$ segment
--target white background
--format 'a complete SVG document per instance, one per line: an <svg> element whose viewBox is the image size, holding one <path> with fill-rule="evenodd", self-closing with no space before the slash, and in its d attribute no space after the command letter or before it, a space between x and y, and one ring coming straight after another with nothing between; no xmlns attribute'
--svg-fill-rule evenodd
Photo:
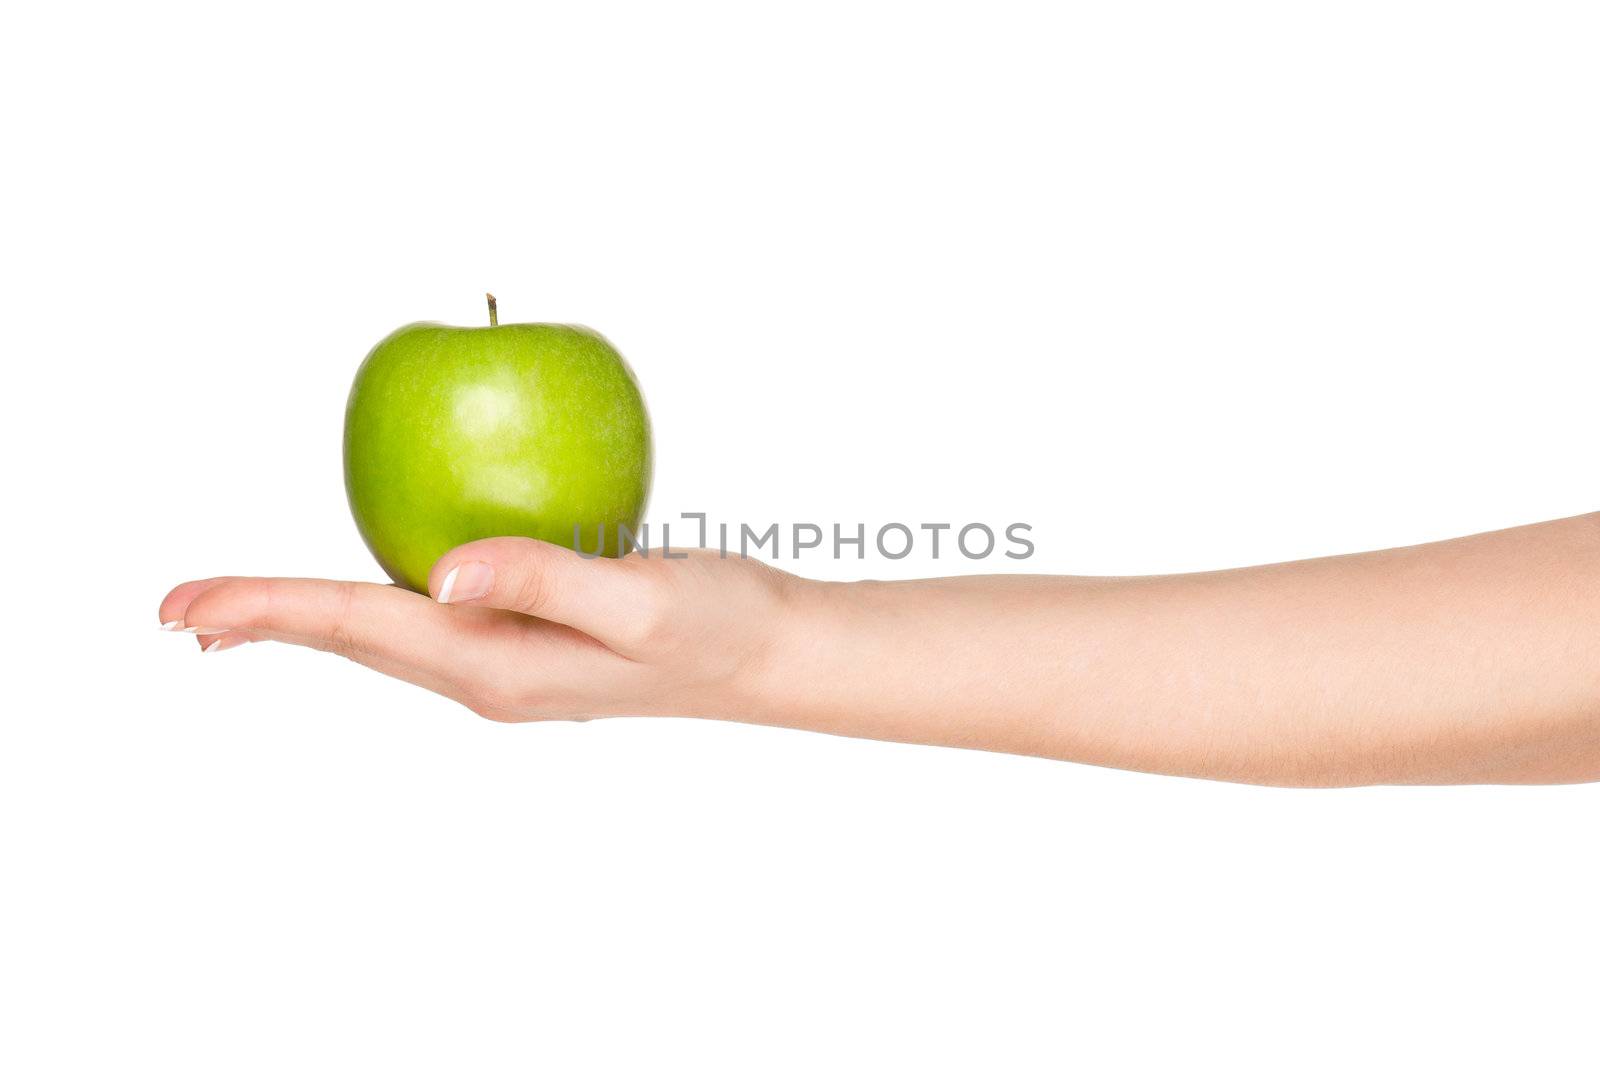
<svg viewBox="0 0 1600 1073"><path fill-rule="evenodd" d="M345 389L371 343L415 318L479 324L491 288L506 320L582 321L607 333L637 368L657 425L654 519L1032 522L1038 572L1137 573L1213 568L1422 541L1595 510L1600 335L1600 26L1591 4L1373 3L967 5L26 5L3 16L4 184L6 685L0 760L0 1066L19 1069L1580 1069L1596 1064L1600 787L1277 791L689 720L503 726L329 656L263 644L202 659L191 640L156 633L156 602L174 582L223 572L378 578L344 506L338 447ZM844 578L1016 568L916 556L901 563L802 561L803 573Z"/></svg>

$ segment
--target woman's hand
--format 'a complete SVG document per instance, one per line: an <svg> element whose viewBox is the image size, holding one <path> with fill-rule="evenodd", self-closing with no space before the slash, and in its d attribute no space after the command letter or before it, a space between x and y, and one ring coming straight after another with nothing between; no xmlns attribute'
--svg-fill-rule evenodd
<svg viewBox="0 0 1600 1073"><path fill-rule="evenodd" d="M1004 576L829 584L799 579L749 560L696 551L685 558L584 559L570 550L525 539L490 539L454 549L435 566L428 585L436 600L385 586L308 580L224 578L180 585L161 605L162 623L196 633L209 651L262 638L326 648L458 700L483 716L506 721L618 714L709 716L886 739L1018 752L1142 770L1272 784L1341 785L1386 782L1555 782L1600 778L1600 514L1410 548L1205 574L1123 579Z"/></svg>
<svg viewBox="0 0 1600 1073"><path fill-rule="evenodd" d="M164 628L194 633L207 653L258 640L282 641L330 651L451 698L489 719L511 721L623 714L733 715L756 699L762 666L797 579L756 562L697 550L683 558L641 557L587 559L557 545L506 536L456 547L435 565L428 580L431 599L389 585L308 579L227 577L183 583L166 596L159 611Z"/></svg>

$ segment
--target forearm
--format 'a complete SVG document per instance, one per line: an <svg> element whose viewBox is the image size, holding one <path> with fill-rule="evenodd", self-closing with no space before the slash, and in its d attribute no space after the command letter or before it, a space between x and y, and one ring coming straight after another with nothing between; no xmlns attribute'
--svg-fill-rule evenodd
<svg viewBox="0 0 1600 1073"><path fill-rule="evenodd" d="M1142 770L1258 782L1311 785L1393 782L1546 782L1600 778L1600 514L1411 548L1206 574L1126 579L990 577L843 585L799 584L765 665L759 715L764 721L846 734L1011 751Z"/></svg>

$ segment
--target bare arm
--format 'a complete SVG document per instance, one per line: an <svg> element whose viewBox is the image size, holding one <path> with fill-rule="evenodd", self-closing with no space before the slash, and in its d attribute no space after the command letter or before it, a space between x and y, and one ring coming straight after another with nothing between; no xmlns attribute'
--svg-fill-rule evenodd
<svg viewBox="0 0 1600 1073"><path fill-rule="evenodd" d="M1385 782L1542 782L1600 779L1600 514L1411 548L1205 574L1119 579L991 577L826 588L806 594L807 618L829 626L801 629L783 659L784 677L814 683L795 697L786 723L889 738L999 749L1129 768L1248 781L1315 785Z"/></svg>
<svg viewBox="0 0 1600 1073"><path fill-rule="evenodd" d="M449 605L387 587L287 579L216 579L179 586L162 604L162 621L178 620L215 648L268 638L328 648L455 698L484 715L509 721L614 714L662 714L718 717L859 736L1017 752L1148 771L1287 785L1600 780L1600 513L1412 548L1212 573L1138 578L1002 576L840 584L813 582L737 559L590 561L549 545L503 537L457 548L437 564L429 588L437 595L458 565Z"/></svg>

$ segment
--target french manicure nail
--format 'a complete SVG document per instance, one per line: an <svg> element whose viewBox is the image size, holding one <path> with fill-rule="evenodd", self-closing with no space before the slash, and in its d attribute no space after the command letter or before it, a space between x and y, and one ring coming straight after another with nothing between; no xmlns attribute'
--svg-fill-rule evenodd
<svg viewBox="0 0 1600 1073"><path fill-rule="evenodd" d="M221 634L228 632L226 628L215 628L195 626L184 627L183 632L198 636L211 636Z"/></svg>
<svg viewBox="0 0 1600 1073"><path fill-rule="evenodd" d="M219 637L202 648L202 654L207 654L217 650L223 644L224 638Z"/></svg>
<svg viewBox="0 0 1600 1073"><path fill-rule="evenodd" d="M478 599L488 594L492 586L494 574L493 569L489 564L475 561L457 564L446 575L441 584L437 600L442 604Z"/></svg>
<svg viewBox="0 0 1600 1073"><path fill-rule="evenodd" d="M162 623L160 626L161 631L171 632L178 631L182 625L182 619Z"/></svg>

